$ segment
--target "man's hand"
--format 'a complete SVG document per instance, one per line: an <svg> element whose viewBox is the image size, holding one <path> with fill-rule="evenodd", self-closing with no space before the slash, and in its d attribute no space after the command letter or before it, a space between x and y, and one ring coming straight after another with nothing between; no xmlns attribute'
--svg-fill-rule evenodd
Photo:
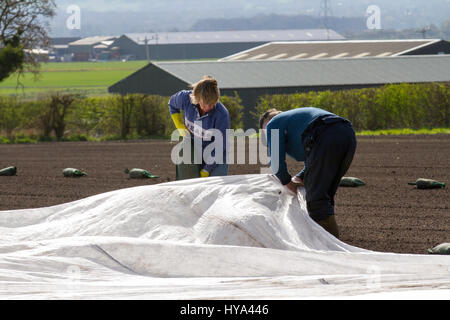
<svg viewBox="0 0 450 320"><path fill-rule="evenodd" d="M300 186L304 186L303 181L302 179L296 176L294 176L293 178L292 176L291 182Z"/></svg>
<svg viewBox="0 0 450 320"><path fill-rule="evenodd" d="M287 185L286 183L286 187L295 194L297 194L297 189L299 186L303 186L303 181L299 178L296 176L295 175Z"/></svg>

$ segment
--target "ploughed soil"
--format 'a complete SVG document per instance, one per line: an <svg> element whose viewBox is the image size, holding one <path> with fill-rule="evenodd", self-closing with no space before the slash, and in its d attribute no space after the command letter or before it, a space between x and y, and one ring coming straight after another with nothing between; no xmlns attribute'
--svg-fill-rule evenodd
<svg viewBox="0 0 450 320"><path fill-rule="evenodd" d="M450 135L429 135L425 136L402 136L358 137L358 145L354 160L346 176L358 177L366 182L366 186L354 188L339 187L335 200L336 219L340 228L340 239L349 244L366 249L385 252L427 254L427 249L444 242L450 242L450 193L448 185L445 189L421 190L407 184L419 178L427 178L450 183ZM0 176L0 210L9 210L53 206L110 191L130 187L160 183L175 180L175 166L171 160L171 152L175 143L164 140L145 140L121 142L69 142L5 145L0 145L0 169L13 165L18 168L17 176L8 177ZM230 166L229 175L261 173L262 164L235 164ZM160 177L157 179L131 179L122 171L126 168L143 168ZM77 178L64 178L61 171L68 166L88 172L88 176ZM287 160L291 173L296 173L302 169L303 164Z"/></svg>

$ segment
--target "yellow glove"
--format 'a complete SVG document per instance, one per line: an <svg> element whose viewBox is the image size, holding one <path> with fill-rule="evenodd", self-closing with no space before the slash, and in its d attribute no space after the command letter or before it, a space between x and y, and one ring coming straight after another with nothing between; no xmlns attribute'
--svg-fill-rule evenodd
<svg viewBox="0 0 450 320"><path fill-rule="evenodd" d="M200 171L200 174L202 178L209 177L209 174L211 174L207 171L203 169Z"/></svg>
<svg viewBox="0 0 450 320"><path fill-rule="evenodd" d="M190 132L189 131L185 125L181 118L181 114L179 113L175 113L171 115L173 121L175 125L175 126L182 137L188 137L190 136Z"/></svg>

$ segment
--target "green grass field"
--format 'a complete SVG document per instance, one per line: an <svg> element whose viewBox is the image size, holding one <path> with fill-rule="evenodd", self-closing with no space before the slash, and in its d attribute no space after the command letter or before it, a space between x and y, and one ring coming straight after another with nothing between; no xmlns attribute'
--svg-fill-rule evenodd
<svg viewBox="0 0 450 320"><path fill-rule="evenodd" d="M32 96L47 91L65 91L78 92L90 95L98 95L107 94L107 88L111 85L124 78L146 65L148 61L129 61L125 62L117 61L112 62L84 62L62 63L43 63L41 66L41 71L37 79L30 73L25 73L24 77L20 79L21 85L18 86L17 75L13 75L0 83L0 95L9 95L16 94L28 96Z"/></svg>
<svg viewBox="0 0 450 320"><path fill-rule="evenodd" d="M416 130L412 129L391 129L372 131L361 131L357 132L357 135L362 136L369 136L392 135L417 135L424 134L428 135L435 134L450 134L450 128L439 128L427 129L423 128L425 129L420 129Z"/></svg>
<svg viewBox="0 0 450 320"><path fill-rule="evenodd" d="M410 129L407 128L403 129L393 129L379 130L371 131L367 130L361 131L357 131L356 134L358 136L373 136L394 135L423 135L446 134L450 134L450 128L435 128L429 129L425 128L421 129ZM250 135L250 138L258 138L260 133L255 133L257 134Z"/></svg>

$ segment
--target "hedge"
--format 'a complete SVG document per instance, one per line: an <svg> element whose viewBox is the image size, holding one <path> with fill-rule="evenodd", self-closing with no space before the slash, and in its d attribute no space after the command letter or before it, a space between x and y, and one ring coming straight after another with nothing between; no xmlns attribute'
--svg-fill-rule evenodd
<svg viewBox="0 0 450 320"><path fill-rule="evenodd" d="M169 137L175 128L171 119L168 106L169 97L153 95L134 94L124 95L112 95L96 97L83 97L79 95L51 92L32 100L21 100L16 97L0 97L0 133L7 134L0 142L18 142L19 137L23 141L25 131L40 141L65 140L82 140L95 139L100 140L123 139L135 139L153 137ZM242 127L242 107L240 97L236 94L232 96L222 96L221 101L230 112L232 128L236 129Z"/></svg>
<svg viewBox="0 0 450 320"><path fill-rule="evenodd" d="M0 143L13 142L29 142L33 140L49 141L56 140L86 140L135 139L153 137L169 137L175 128L170 116L168 106L168 97L138 94L91 97L53 92L40 96L33 100L26 100L15 97L0 96ZM429 84L407 84L387 85L382 87L339 91L329 91L302 93L283 95L268 95L261 97L253 114L255 120L265 111L271 108L276 108L283 111L306 106L314 106L322 108L349 119L357 131L399 129L450 128L450 83L431 83ZM221 100L230 113L232 129L242 128L243 105L236 92L233 96L222 96Z"/></svg>
<svg viewBox="0 0 450 320"><path fill-rule="evenodd" d="M310 106L320 107L350 120L357 131L364 130L396 129L401 128L419 129L424 128L450 127L450 83L431 83L429 84L396 84L375 88L356 89L339 91L327 91L280 95L268 95L261 97L253 114L255 120L268 109L275 108L284 111L296 108Z"/></svg>

